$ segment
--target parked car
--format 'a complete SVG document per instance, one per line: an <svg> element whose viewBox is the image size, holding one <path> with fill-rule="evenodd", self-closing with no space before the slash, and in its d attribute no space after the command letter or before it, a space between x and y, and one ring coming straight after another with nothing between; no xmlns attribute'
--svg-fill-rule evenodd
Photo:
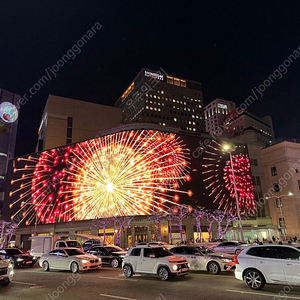
<svg viewBox="0 0 300 300"><path fill-rule="evenodd" d="M181 257L176 257L169 251L165 247L159 246L149 246L146 245L142 246L136 246L131 248L125 256L122 265L123 271L125 276L129 278L134 274L157 274L161 280L168 280L172 276L186 276L189 272L189 267L188 262L185 258Z"/></svg>
<svg viewBox="0 0 300 300"><path fill-rule="evenodd" d="M103 266L104 265L109 265L113 267L113 268L117 268L122 265L122 262L127 252L123 249L117 246L94 246L88 250L87 253L94 255L95 255L100 258L101 258Z"/></svg>
<svg viewBox="0 0 300 300"><path fill-rule="evenodd" d="M246 247L249 246L248 244L244 242L226 241L227 242L222 242L215 246L211 248L216 252L226 253L231 254L236 254L242 250Z"/></svg>
<svg viewBox="0 0 300 300"><path fill-rule="evenodd" d="M86 241L85 241L82 246L83 250L86 251L90 249L91 247L96 246L102 246L102 242L98 239L91 239Z"/></svg>
<svg viewBox="0 0 300 300"><path fill-rule="evenodd" d="M252 289L259 290L263 288L265 284L278 284L300 286L300 281L294 279L299 278L300 262L300 250L292 246L284 245L268 244L270 245L261 245L249 246L236 255L234 259L236 265L235 274L235 279L244 280L247 285Z"/></svg>
<svg viewBox="0 0 300 300"><path fill-rule="evenodd" d="M76 248L58 248L60 249L55 249L41 256L39 263L40 267L42 267L44 271L48 271L51 269L70 270L74 273L81 271L100 268L102 266L101 259L96 256L88 254Z"/></svg>
<svg viewBox="0 0 300 300"><path fill-rule="evenodd" d="M2 258L0 258L0 283L2 286L6 286L12 281L13 275L13 265L9 262L5 260Z"/></svg>
<svg viewBox="0 0 300 300"><path fill-rule="evenodd" d="M176 256L185 257L189 263L190 267L190 270L201 271L207 271L214 275L218 274L222 271L226 271L230 270L234 267L233 256L227 254L217 253L210 251L204 247L200 247L189 245L179 246L173 247L170 251Z"/></svg>
<svg viewBox="0 0 300 300"><path fill-rule="evenodd" d="M7 260L8 261L15 267L21 267L28 266L32 267L37 261L37 258L29 254L25 253L23 253L20 249L16 248L4 248L0 250L0 257Z"/></svg>

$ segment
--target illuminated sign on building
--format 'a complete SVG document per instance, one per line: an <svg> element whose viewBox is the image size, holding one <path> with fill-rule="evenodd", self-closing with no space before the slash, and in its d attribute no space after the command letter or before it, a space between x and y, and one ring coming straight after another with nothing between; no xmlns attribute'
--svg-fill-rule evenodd
<svg viewBox="0 0 300 300"><path fill-rule="evenodd" d="M217 105L219 108L226 109L228 108L227 105L219 103Z"/></svg>
<svg viewBox="0 0 300 300"><path fill-rule="evenodd" d="M161 80L163 81L164 79L162 74L154 73L149 71L145 71L145 77L151 77L156 79Z"/></svg>
<svg viewBox="0 0 300 300"><path fill-rule="evenodd" d="M35 222L35 216L31 212L36 212L39 223L50 223L74 221L116 216L149 215L154 210L163 212L176 205L190 205L195 208L200 205L208 209L217 208L234 213L236 212L236 203L230 161L228 153L224 154L220 143L212 139L208 144L205 138L205 145L196 137L152 130L133 130L120 132L86 141L44 151L18 158L11 162L8 174L10 185L4 201L7 205L7 214L12 221L23 207L23 222L27 224ZM254 213L255 207L252 180L246 146L239 146L232 157L241 213Z"/></svg>
<svg viewBox="0 0 300 300"><path fill-rule="evenodd" d="M16 121L18 117L18 111L16 107L16 106L9 102L2 102L0 105L0 117L4 122L8 123L12 123Z"/></svg>

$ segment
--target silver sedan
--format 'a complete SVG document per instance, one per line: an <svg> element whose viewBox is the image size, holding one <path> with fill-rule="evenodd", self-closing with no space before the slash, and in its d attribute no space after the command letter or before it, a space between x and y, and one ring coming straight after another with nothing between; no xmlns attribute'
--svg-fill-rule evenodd
<svg viewBox="0 0 300 300"><path fill-rule="evenodd" d="M174 255L186 258L190 266L190 270L199 271L207 271L212 274L215 275L223 271L228 271L234 267L235 265L233 261L233 256L220 253L214 253L210 251L203 247L194 246L186 245L178 246L171 249L170 250Z"/></svg>
<svg viewBox="0 0 300 300"><path fill-rule="evenodd" d="M48 271L51 269L70 270L74 273L79 272L86 270L97 269L101 267L102 265L101 259L96 256L84 253L84 252L76 248L58 248L47 253L41 256L39 263L40 267L42 267L44 271Z"/></svg>

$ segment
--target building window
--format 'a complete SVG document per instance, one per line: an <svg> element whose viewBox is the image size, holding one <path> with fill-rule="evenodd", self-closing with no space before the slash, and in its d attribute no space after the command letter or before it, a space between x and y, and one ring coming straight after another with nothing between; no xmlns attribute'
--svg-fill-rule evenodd
<svg viewBox="0 0 300 300"><path fill-rule="evenodd" d="M181 87L186 87L186 81L182 80L181 81Z"/></svg>
<svg viewBox="0 0 300 300"><path fill-rule="evenodd" d="M261 185L260 178L261 177L256 177L256 185Z"/></svg>
<svg viewBox="0 0 300 300"><path fill-rule="evenodd" d="M278 193L279 191L280 193L280 187L278 183L273 183L273 186L274 192Z"/></svg>
<svg viewBox="0 0 300 300"><path fill-rule="evenodd" d="M298 186L300 190L300 180L298 180Z"/></svg>
<svg viewBox="0 0 300 300"><path fill-rule="evenodd" d="M271 176L276 176L277 174L276 165L275 167L271 167Z"/></svg>
<svg viewBox="0 0 300 300"><path fill-rule="evenodd" d="M174 78L174 85L176 86L180 86L180 80L176 78Z"/></svg>
<svg viewBox="0 0 300 300"><path fill-rule="evenodd" d="M72 138L72 128L67 128L67 138Z"/></svg>
<svg viewBox="0 0 300 300"><path fill-rule="evenodd" d="M73 118L72 117L68 117L67 120L67 127L72 127L73 125Z"/></svg>
<svg viewBox="0 0 300 300"><path fill-rule="evenodd" d="M169 84L173 84L173 77L171 77L167 76L167 83Z"/></svg>
<svg viewBox="0 0 300 300"><path fill-rule="evenodd" d="M280 227L284 227L285 226L285 222L284 218L279 218L279 223Z"/></svg>
<svg viewBox="0 0 300 300"><path fill-rule="evenodd" d="M276 198L276 207L278 208L282 207L282 205L281 198Z"/></svg>
<svg viewBox="0 0 300 300"><path fill-rule="evenodd" d="M68 144L72 143L72 139L68 138L66 140L66 144Z"/></svg>

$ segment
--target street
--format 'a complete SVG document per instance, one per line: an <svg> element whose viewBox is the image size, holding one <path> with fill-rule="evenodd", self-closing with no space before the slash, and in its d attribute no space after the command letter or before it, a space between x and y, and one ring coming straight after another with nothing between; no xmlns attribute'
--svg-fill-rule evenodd
<svg viewBox="0 0 300 300"><path fill-rule="evenodd" d="M205 272L192 272L187 276L183 278L172 278L168 281L161 281L158 276L140 275L136 275L128 279L124 277L121 268L115 269L108 267L104 267L99 270L89 271L79 274L80 273L73 274L67 271L55 271L45 272L37 265L31 268L16 269L13 282L6 287L0 287L1 299L69 299L73 300L78 299L113 299L134 300L147 299L151 300L202 299L249 299L253 300L254 297L258 299L300 299L300 287L277 286L267 285L260 291L255 291L250 289L242 282L235 279L233 271L228 272L224 272L218 275L211 275Z"/></svg>

